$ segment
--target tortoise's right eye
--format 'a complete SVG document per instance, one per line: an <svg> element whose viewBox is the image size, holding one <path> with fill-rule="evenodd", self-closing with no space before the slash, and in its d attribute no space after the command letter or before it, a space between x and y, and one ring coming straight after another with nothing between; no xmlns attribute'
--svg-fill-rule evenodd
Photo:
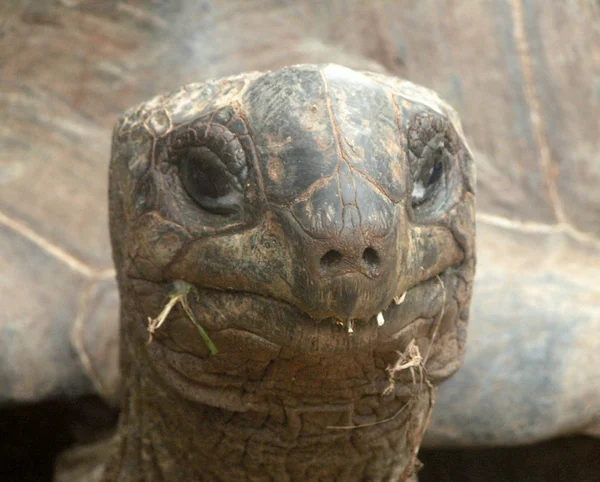
<svg viewBox="0 0 600 482"><path fill-rule="evenodd" d="M168 162L177 166L181 183L188 196L201 208L210 213L220 215L230 215L244 211L245 190L248 177L248 167L245 153L237 137L221 124L199 123L193 126L184 128L172 134L168 142Z"/></svg>
<svg viewBox="0 0 600 482"><path fill-rule="evenodd" d="M218 155L205 146L187 148L180 163L180 177L185 190L192 199L202 208L215 214L225 215L237 213L242 209L244 197L241 184L234 174L229 171Z"/></svg>

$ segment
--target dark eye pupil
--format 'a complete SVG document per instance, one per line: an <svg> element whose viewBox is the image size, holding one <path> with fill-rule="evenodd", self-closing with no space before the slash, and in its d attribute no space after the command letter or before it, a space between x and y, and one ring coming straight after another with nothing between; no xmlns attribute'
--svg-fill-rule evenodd
<svg viewBox="0 0 600 482"><path fill-rule="evenodd" d="M198 147L187 150L181 164L181 179L187 194L202 207L211 212L218 214L232 214L239 210L243 196L237 186L235 178L227 169L218 156L206 147Z"/></svg>
<svg viewBox="0 0 600 482"><path fill-rule="evenodd" d="M431 173L427 186L430 186L434 184L440 179L442 171L442 163L441 161L437 161L434 166Z"/></svg>
<svg viewBox="0 0 600 482"><path fill-rule="evenodd" d="M206 148L199 148L197 149L191 149L183 164L183 175L188 193L192 195L193 193L212 198L218 198L226 195L231 189L230 183L228 177L224 172L224 168L216 155Z"/></svg>

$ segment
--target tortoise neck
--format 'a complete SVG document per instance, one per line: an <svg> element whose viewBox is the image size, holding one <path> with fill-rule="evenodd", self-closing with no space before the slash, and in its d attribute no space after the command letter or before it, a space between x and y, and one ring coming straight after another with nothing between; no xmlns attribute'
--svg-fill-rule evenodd
<svg viewBox="0 0 600 482"><path fill-rule="evenodd" d="M430 402L430 394L425 387L397 384L393 394L383 396L381 382L385 380L385 371L364 353L354 359L331 356L306 356L295 359L299 371L297 377L283 376L289 368L289 358L272 359L259 385L241 384L231 376L231 368L225 363L222 373L210 372L211 378L204 378L205 372L197 374L199 379L184 387L175 373L161 371L168 363L155 352L170 353L158 344L148 349L141 319L139 323L126 325L143 328L141 333L123 332L122 337L122 363L124 390L118 436L119 442L104 476L104 481L237 480L271 480L382 481L413 480L417 452ZM301 369L311 372L309 376L300 374ZM133 342L143 335L144 343ZM218 380L212 387L207 380ZM245 363L237 357L235 364Z"/></svg>
<svg viewBox="0 0 600 482"><path fill-rule="evenodd" d="M168 390L148 384L141 378L127 392L119 431L120 445L105 475L105 481L129 481L138 480L159 481L182 480L247 481L262 480L385 481L416 480L413 473L418 435L422 430L423 420L429 400L426 391L412 399L409 409L389 421L355 428L334 428L347 416L348 406L332 404L327 406L272 406L268 412L234 412L169 396Z"/></svg>

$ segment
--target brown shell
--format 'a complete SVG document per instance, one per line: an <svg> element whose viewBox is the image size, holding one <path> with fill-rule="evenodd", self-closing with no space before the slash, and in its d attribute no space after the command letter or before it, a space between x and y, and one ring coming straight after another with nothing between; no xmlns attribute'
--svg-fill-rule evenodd
<svg viewBox="0 0 600 482"><path fill-rule="evenodd" d="M0 297L3 308L0 318L0 403L95 392L114 398L118 385L117 348L118 307L108 240L106 190L111 128L120 111L156 94L188 83L244 71L276 68L287 64L335 61L355 68L392 73L438 91L457 109L478 163L479 269L466 367L442 391L429 443L463 444L524 441L570 430L590 430L600 417L600 398L597 366L600 313L600 53L599 9L594 2L489 2L478 0L465 4L425 0L408 8L401 2L280 2L269 0L250 8L241 0L218 6L190 0L175 2L97 2L90 0L31 2L21 0L2 7L0 50L0 112L4 113L0 137ZM539 430L529 432L521 428L533 417Z"/></svg>

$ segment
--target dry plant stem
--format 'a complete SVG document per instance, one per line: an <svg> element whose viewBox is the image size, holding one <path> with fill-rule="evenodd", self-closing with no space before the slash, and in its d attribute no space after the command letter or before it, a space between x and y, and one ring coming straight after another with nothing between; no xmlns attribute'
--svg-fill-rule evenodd
<svg viewBox="0 0 600 482"><path fill-rule="evenodd" d="M189 306L187 298L190 292L195 291L195 289L191 284L179 280L174 282L175 289L169 295L169 301L157 317L153 319L148 316L148 325L147 329L149 333L148 343L152 342L154 333L164 322L176 304L180 303L184 311L189 319L198 330L201 336L208 347L212 355L216 355L218 351L216 347L204 329L197 320Z"/></svg>
<svg viewBox="0 0 600 482"><path fill-rule="evenodd" d="M393 392L395 383L395 375L401 371L408 369L410 369L413 383L416 386L416 382L414 370L415 367L420 367L419 369L421 377L421 385L423 377L422 373L423 357L421 356L419 348L414 339L412 339L407 346L403 353L397 351L399 358L393 367L388 367L386 371L388 372L389 382L390 382L383 392L383 395L387 395Z"/></svg>
<svg viewBox="0 0 600 482"><path fill-rule="evenodd" d="M437 334L440 325L442 320L445 313L446 296L446 292L444 283L440 276L436 274L436 279L440 285L442 298L441 309L437 319L433 328L433 332L431 338L431 340L429 344L423 361L423 366L427 361L430 354L431 348L434 344Z"/></svg>
<svg viewBox="0 0 600 482"><path fill-rule="evenodd" d="M376 425L388 422L396 418L406 409L410 406L413 399L411 398L408 402L393 415L390 417L374 422L348 426L327 426L328 429L349 430L366 427L370 427Z"/></svg>
<svg viewBox="0 0 600 482"><path fill-rule="evenodd" d="M381 394L385 396L391 394L394 388L395 382L394 378L395 374L406 369L410 369L411 373L413 386L417 385L414 371L415 367L419 367L420 379L419 385L422 385L423 381L422 357L414 339L408 345L403 353L397 352L400 357L393 367L387 369L390 382ZM408 402L393 415L390 417L374 422L349 426L328 426L329 429L339 429L346 430L377 425L383 423L393 420L398 416L406 409L410 407L415 399L411 397Z"/></svg>
<svg viewBox="0 0 600 482"><path fill-rule="evenodd" d="M425 433L429 425L432 416L435 400L434 388L426 375L424 380L428 389L429 399L429 405L425 419L420 432L417 438L412 445L412 453L411 462L407 467L406 471L401 476L399 481L403 481L408 479L412 475L412 471L417 461L417 456ZM431 340L424 358L421 363L421 369L426 372L425 364L429 356L433 344L437 335L438 330L445 312L446 295L445 286L440 276L436 274L436 278L440 285L442 294L442 306L433 329Z"/></svg>
<svg viewBox="0 0 600 482"><path fill-rule="evenodd" d="M163 309L156 318L152 319L153 318L148 317L148 325L147 329L149 334L148 344L152 342L154 333L164 322L173 308L181 299L181 295L175 295L171 294L169 302L165 305Z"/></svg>

